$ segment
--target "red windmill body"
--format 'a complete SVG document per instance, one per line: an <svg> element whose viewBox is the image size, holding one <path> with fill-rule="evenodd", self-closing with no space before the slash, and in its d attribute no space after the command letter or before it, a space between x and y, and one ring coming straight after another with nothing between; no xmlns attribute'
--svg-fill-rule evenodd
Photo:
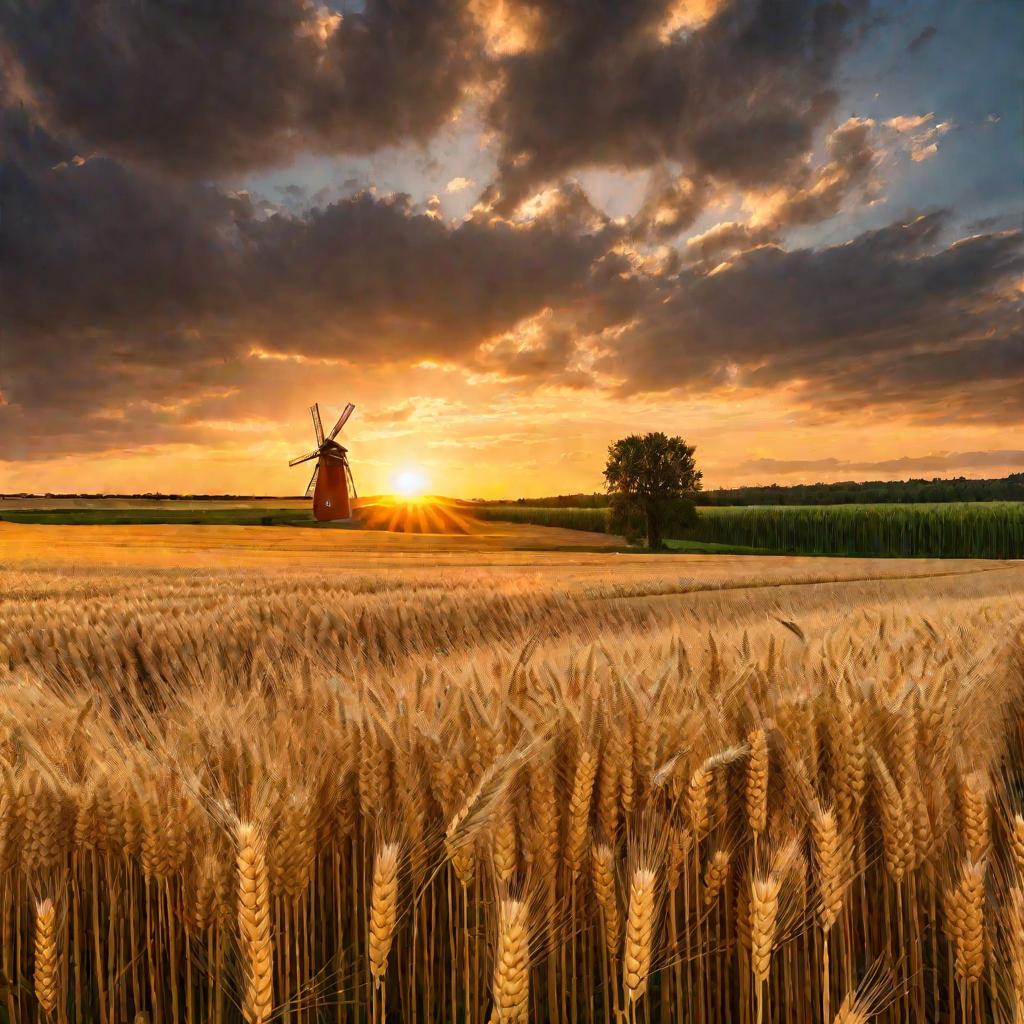
<svg viewBox="0 0 1024 1024"><path fill-rule="evenodd" d="M352 499L357 496L353 478L347 457L347 449L335 440L355 408L350 402L345 408L331 432L325 438L317 403L310 407L317 443L316 449L306 455L289 460L289 467L315 459L317 463L305 493L307 497L313 495L313 509L315 518L320 521L352 519Z"/></svg>

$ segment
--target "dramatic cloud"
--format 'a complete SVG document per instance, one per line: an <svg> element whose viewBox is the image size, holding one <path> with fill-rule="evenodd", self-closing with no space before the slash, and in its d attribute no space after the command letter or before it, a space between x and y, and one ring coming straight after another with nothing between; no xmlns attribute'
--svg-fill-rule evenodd
<svg viewBox="0 0 1024 1024"><path fill-rule="evenodd" d="M508 209L538 185L583 165L646 167L668 160L678 161L695 172L745 187L782 181L811 146L814 131L836 104L832 77L862 6L855 2L725 0L704 23L665 33L677 5L661 0L567 4L552 0L521 0L540 22L537 44L502 60L502 84L488 114L502 141L501 178L495 197Z"/></svg>
<svg viewBox="0 0 1024 1024"><path fill-rule="evenodd" d="M0 33L24 73L30 95L49 119L89 152L93 147L182 175L203 176L290 160L297 150L368 151L413 139L425 140L451 115L476 68L477 28L462 0L368 0L363 10L340 15L324 5L301 0L205 0L201 3L56 0L15 0L0 9Z"/></svg>
<svg viewBox="0 0 1024 1024"><path fill-rule="evenodd" d="M914 450L963 449L934 470L984 467L996 430L1024 423L1021 236L1014 213L1021 167L1010 118L999 119L1010 91L1015 4L994 0L988 20L915 3L899 13L880 0L592 0L205 0L13 0L0 6L0 461L151 449L222 444L224 460L324 382L351 390L370 430L435 431L427 406L487 420L491 401L530 406L521 428L556 453L563 441L558 400L585 409L599 451L608 433L659 407L668 428L680 408L713 419L736 404L763 412L780 431L826 421L839 432L897 416L925 433ZM975 70L954 93L942 81L960 38ZM447 450L450 438L425 435L424 444ZM733 453L767 448L733 439Z"/></svg>
<svg viewBox="0 0 1024 1024"><path fill-rule="evenodd" d="M55 409L66 415L96 414L127 400L177 399L199 388L231 386L224 363L253 352L376 364L469 359L478 344L546 306L569 304L610 242L601 222L595 234L581 230L582 199L570 189L529 223L471 220L454 227L433 216L415 212L407 196L377 197L364 193L302 216L264 210L247 195L229 195L215 187L161 182L101 157L81 161L23 114L9 109L0 121L4 166L5 220L0 242L0 319L6 326L0 369L6 405L0 407L0 429L22 415L27 428Z"/></svg>
<svg viewBox="0 0 1024 1024"><path fill-rule="evenodd" d="M748 223L732 221L721 222L686 241L687 253L712 266L724 257L779 240L788 228L816 223L836 216L851 195L859 193L863 199L872 199L877 186L871 176L879 156L873 140L874 122L869 119L850 118L829 134L826 147L828 161L814 169L809 163L795 170L789 184L753 198L754 220Z"/></svg>
<svg viewBox="0 0 1024 1024"><path fill-rule="evenodd" d="M631 225L634 235L642 239L665 241L675 238L682 231L691 226L704 207L709 189L706 181L696 181L685 176L673 176L661 165L652 173L643 202Z"/></svg>
<svg viewBox="0 0 1024 1024"><path fill-rule="evenodd" d="M870 174L878 157L870 139L874 123L869 119L850 118L831 133L827 141L828 162L815 171L807 169L797 177L795 187L791 186L771 215L770 221L777 231L790 226L813 223L835 216L846 198L857 189L868 191L871 185Z"/></svg>
<svg viewBox="0 0 1024 1024"><path fill-rule="evenodd" d="M945 217L934 214L861 235L848 243L821 250L786 251L774 246L757 248L706 275L686 271L670 281L652 283L628 330L620 333L598 367L622 379L625 392L647 392L677 388L690 392L726 387L766 389L786 385L802 389L808 401L836 408L901 401L920 403L955 393L958 405L997 419L1024 416L1024 349L1019 331L1019 303L1008 291L1010 281L1024 270L1019 232L975 236L945 247L938 245ZM997 387L1000 399L992 404L982 384Z"/></svg>

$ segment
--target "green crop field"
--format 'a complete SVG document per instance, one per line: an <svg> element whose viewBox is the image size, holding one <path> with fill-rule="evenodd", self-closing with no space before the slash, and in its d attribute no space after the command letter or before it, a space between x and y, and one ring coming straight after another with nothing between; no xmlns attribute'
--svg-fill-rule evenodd
<svg viewBox="0 0 1024 1024"><path fill-rule="evenodd" d="M957 557L1024 558L1024 502L913 505L862 505L799 507L733 507L701 510L698 526L687 532L686 539L725 544L739 544L794 553L862 555L898 557Z"/></svg>
<svg viewBox="0 0 1024 1024"><path fill-rule="evenodd" d="M740 506L699 508L699 524L672 540L785 553L901 557L951 557L1024 558L1024 503L1010 502L934 504L864 504L821 506ZM475 513L482 518L602 532L608 532L608 509L538 508L506 506L476 509Z"/></svg>
<svg viewBox="0 0 1024 1024"><path fill-rule="evenodd" d="M471 510L473 515L482 520L532 524L602 533L608 532L609 512L608 508L538 507L510 506L473 506Z"/></svg>

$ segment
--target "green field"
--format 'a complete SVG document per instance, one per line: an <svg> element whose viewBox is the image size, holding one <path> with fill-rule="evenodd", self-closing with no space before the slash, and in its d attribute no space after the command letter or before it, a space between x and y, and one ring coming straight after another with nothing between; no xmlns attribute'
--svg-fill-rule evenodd
<svg viewBox="0 0 1024 1024"><path fill-rule="evenodd" d="M822 506L760 506L700 507L697 525L668 541L668 549L682 552L925 557L1024 558L1024 503L1009 502L933 504L861 504ZM31 524L74 525L236 525L241 526L316 525L308 508L261 507L0 509L0 521ZM600 533L609 533L609 509L600 509L514 506L470 506L471 514L486 521L520 523Z"/></svg>
<svg viewBox="0 0 1024 1024"><path fill-rule="evenodd" d="M608 533L609 513L608 508L538 507L516 506L472 506L470 510L474 516L482 520L532 524L601 533Z"/></svg>
<svg viewBox="0 0 1024 1024"><path fill-rule="evenodd" d="M698 525L672 540L777 553L901 557L1024 558L1024 503L1012 502L913 504L865 504L822 506L766 506L700 507ZM602 532L608 532L608 509L503 507L478 508L474 513L483 518Z"/></svg>

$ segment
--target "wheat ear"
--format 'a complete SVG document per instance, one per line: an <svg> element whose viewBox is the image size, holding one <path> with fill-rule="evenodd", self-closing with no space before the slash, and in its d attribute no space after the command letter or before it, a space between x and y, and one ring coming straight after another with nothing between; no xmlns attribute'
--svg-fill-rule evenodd
<svg viewBox="0 0 1024 1024"><path fill-rule="evenodd" d="M656 873L648 867L638 867L632 873L630 881L630 891L626 923L625 945L623 955L623 980L626 996L631 1004L640 999L646 991L651 961L653 928L654 924Z"/></svg>
<svg viewBox="0 0 1024 1024"><path fill-rule="evenodd" d="M47 898L37 904L34 943L35 960L34 965L34 992L41 1008L49 1018L55 1013L58 1001L56 934L56 914L55 907L51 899Z"/></svg>
<svg viewBox="0 0 1024 1024"><path fill-rule="evenodd" d="M728 880L731 862L731 855L729 849L717 849L706 866L704 881L705 887L704 900L705 906L710 907L717 901Z"/></svg>
<svg viewBox="0 0 1024 1024"><path fill-rule="evenodd" d="M746 809L749 826L756 840L765 830L767 819L769 756L767 738L763 729L757 729L750 733L748 740L750 751L746 784Z"/></svg>
<svg viewBox="0 0 1024 1024"><path fill-rule="evenodd" d="M618 903L615 880L614 852L610 846L602 843L592 847L591 856L593 889L603 915L606 948L613 959L618 952L622 926Z"/></svg>
<svg viewBox="0 0 1024 1024"><path fill-rule="evenodd" d="M949 896L948 905L950 920L950 929L956 947L955 965L958 976L970 982L977 981L984 973L985 959L984 908L985 886L985 867L983 863L968 862L963 866L958 884Z"/></svg>
<svg viewBox="0 0 1024 1024"><path fill-rule="evenodd" d="M776 935L782 877L773 871L766 877L752 879L750 893L751 969L756 983L757 1003L757 1023L761 1024L763 1017L763 1005L764 989L769 976Z"/></svg>
<svg viewBox="0 0 1024 1024"><path fill-rule="evenodd" d="M398 870L400 849L398 842L385 842L380 845L375 856L372 884L368 941L370 968L375 987L379 988L384 978L397 920Z"/></svg>
<svg viewBox="0 0 1024 1024"><path fill-rule="evenodd" d="M1024 816L1017 812L1014 817L1012 824L1010 836L1011 848L1018 872L1021 877L1024 877Z"/></svg>
<svg viewBox="0 0 1024 1024"><path fill-rule="evenodd" d="M238 917L245 976L245 993L243 1005L243 1016L248 1024L264 1024L270 1017L273 1000L273 957L270 921L269 888L265 836L252 822L240 822L236 829L237 849Z"/></svg>
<svg viewBox="0 0 1024 1024"><path fill-rule="evenodd" d="M583 866L587 840L589 833L588 826L592 796L598 765L595 755L585 747L580 753L576 768L569 807L569 823L566 853L566 863L574 877L578 874Z"/></svg>
<svg viewBox="0 0 1024 1024"><path fill-rule="evenodd" d="M972 772L964 777L961 790L962 821L969 859L975 863L980 862L987 852L990 838L989 799L989 787L987 778L980 772Z"/></svg>
<svg viewBox="0 0 1024 1024"><path fill-rule="evenodd" d="M499 929L493 981L493 994L494 1004L490 1021L494 1024L524 1024L528 1021L529 987L529 914L528 905L525 901L513 899L501 899L499 913Z"/></svg>

